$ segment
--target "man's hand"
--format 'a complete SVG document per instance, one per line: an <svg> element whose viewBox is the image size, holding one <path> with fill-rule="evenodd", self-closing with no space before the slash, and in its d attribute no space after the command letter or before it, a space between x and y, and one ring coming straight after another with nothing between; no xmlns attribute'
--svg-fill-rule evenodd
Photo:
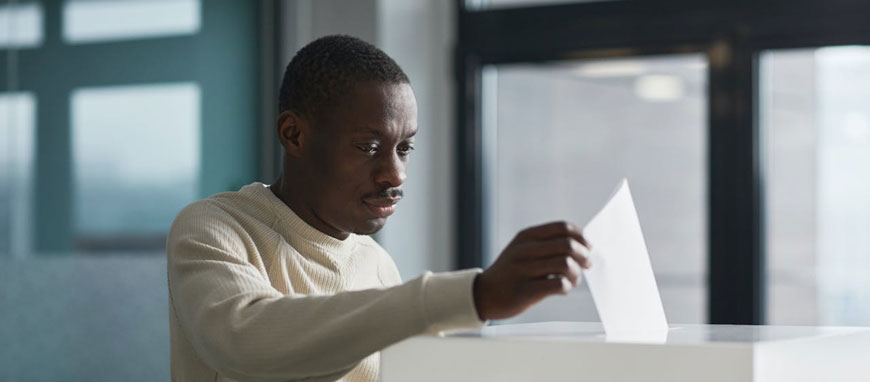
<svg viewBox="0 0 870 382"><path fill-rule="evenodd" d="M525 229L518 233L502 252L496 262L474 280L474 300L478 314L482 320L501 319L512 317L524 311L547 296L555 294L566 294L580 282L581 267L589 269L589 246L579 230L572 224L565 222L555 222Z"/></svg>

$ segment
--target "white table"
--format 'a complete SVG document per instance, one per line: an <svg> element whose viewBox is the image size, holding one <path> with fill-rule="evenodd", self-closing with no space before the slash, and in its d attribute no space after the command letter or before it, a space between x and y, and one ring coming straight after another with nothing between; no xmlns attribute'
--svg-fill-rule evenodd
<svg viewBox="0 0 870 382"><path fill-rule="evenodd" d="M420 336L411 338L385 349L381 356L382 382L415 381L555 381L732 382L828 381L833 382L870 381L870 328L708 325L673 325L665 338L625 339L607 339L600 323L549 322L543 323L496 326L445 336Z"/></svg>

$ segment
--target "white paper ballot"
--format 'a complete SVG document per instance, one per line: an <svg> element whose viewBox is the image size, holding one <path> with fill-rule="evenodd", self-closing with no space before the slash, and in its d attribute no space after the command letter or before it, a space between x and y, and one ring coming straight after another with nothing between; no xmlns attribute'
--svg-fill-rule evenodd
<svg viewBox="0 0 870 382"><path fill-rule="evenodd" d="M640 225L629 189L627 180L623 179L614 194L604 207L589 222L583 229L583 234L593 249L590 255L591 268L583 271L608 339L657 341L666 339L668 328L667 322Z"/></svg>

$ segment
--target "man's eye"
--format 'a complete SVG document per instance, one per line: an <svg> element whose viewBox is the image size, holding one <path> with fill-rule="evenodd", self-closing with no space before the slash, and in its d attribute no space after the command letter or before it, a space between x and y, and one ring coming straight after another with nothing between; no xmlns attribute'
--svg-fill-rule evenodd
<svg viewBox="0 0 870 382"><path fill-rule="evenodd" d="M371 145L364 145L358 146L359 149L365 153L370 154L376 153L378 150L378 146L373 144L369 144Z"/></svg>
<svg viewBox="0 0 870 382"><path fill-rule="evenodd" d="M414 149L415 148L411 145L403 145L398 147L398 151L400 155L405 156L409 155Z"/></svg>

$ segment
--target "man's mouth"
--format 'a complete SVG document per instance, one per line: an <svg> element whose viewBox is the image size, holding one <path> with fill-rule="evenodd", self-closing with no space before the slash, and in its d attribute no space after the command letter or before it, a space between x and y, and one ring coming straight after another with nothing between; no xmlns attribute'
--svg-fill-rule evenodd
<svg viewBox="0 0 870 382"><path fill-rule="evenodd" d="M376 216L381 218L385 218L391 215L395 212L395 205L401 198L400 196L396 198L382 198L364 199L363 202L370 211Z"/></svg>

